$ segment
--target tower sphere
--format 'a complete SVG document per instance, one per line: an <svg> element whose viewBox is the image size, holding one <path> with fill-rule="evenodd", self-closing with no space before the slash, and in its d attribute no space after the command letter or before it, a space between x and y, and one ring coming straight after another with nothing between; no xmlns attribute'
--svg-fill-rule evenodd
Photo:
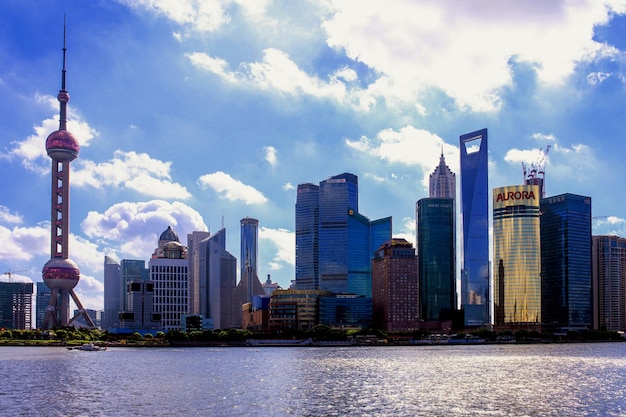
<svg viewBox="0 0 626 417"><path fill-rule="evenodd" d="M78 284L80 277L80 272L78 266L71 260L62 258L54 257L45 264L42 270L42 277L45 284L51 289L71 290Z"/></svg>
<svg viewBox="0 0 626 417"><path fill-rule="evenodd" d="M49 135L46 141L46 150L49 157L58 162L67 161L71 161L77 158L80 148L79 143L69 131L63 130L57 130Z"/></svg>

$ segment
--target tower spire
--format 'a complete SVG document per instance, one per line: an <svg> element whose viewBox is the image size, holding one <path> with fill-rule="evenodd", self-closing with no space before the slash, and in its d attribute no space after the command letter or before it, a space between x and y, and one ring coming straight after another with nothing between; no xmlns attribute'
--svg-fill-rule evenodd
<svg viewBox="0 0 626 417"><path fill-rule="evenodd" d="M60 109L59 130L66 130L67 120L67 103L70 97L66 89L66 25L66 15L64 15L63 42L63 46L62 77L61 89L58 94L57 98L60 103Z"/></svg>

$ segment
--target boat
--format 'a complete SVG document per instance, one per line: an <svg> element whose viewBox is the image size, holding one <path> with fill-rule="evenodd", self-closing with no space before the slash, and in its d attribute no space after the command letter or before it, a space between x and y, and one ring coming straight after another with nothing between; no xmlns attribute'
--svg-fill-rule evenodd
<svg viewBox="0 0 626 417"><path fill-rule="evenodd" d="M70 350L92 351L97 351L106 350L106 347L102 347L94 344L95 343L86 343L79 346L68 347L67 349Z"/></svg>

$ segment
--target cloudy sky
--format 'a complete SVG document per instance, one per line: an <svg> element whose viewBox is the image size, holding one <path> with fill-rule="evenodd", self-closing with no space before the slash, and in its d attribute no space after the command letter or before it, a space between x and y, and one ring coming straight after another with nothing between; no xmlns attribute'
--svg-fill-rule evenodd
<svg viewBox="0 0 626 417"><path fill-rule="evenodd" d="M260 278L269 274L285 288L294 277L295 250L294 225L295 186L349 171L359 176L359 211L371 219L393 216L394 235L414 241L415 202L427 195L427 180L443 152L452 171L459 172L459 135L483 128L489 129L490 188L521 183L523 178L522 163L533 164L549 146L546 167L547 194L573 193L593 197L594 233L626 235L626 148L624 144L626 96L626 0L503 1L499 0L278 1L266 0L3 0L0 6L0 173L4 182L0 194L0 273L12 271L14 280L41 281L41 268L50 256L50 161L45 152L45 137L58 128L58 92L61 80L63 17L67 13L67 89L71 95L68 128L82 144L79 157L71 166L71 257L81 268L82 278L76 290L87 308L103 308L103 257L149 260L161 232L171 225L186 244L186 235L194 230L214 231L226 227L228 251L239 258L239 221L246 216L260 219Z"/></svg>

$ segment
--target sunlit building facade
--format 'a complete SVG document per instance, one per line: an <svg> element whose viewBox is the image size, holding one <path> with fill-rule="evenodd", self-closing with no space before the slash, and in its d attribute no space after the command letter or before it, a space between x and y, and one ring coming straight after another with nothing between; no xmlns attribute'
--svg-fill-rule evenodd
<svg viewBox="0 0 626 417"><path fill-rule="evenodd" d="M542 199L540 203L541 211L540 223L541 233L542 307L542 320L544 329L553 331L588 330L592 328L592 209L591 198L567 193Z"/></svg>
<svg viewBox="0 0 626 417"><path fill-rule="evenodd" d="M181 330L182 326L181 318L188 313L188 298L189 262L187 258L187 248L180 243L178 236L169 226L160 236L159 244L149 262L150 278L154 283L154 312L161 315L161 329L165 331L174 330Z"/></svg>
<svg viewBox="0 0 626 417"><path fill-rule="evenodd" d="M429 322L444 320L450 320L455 309L456 293L456 241L454 209L454 200L450 198L425 198L418 201L416 206L417 228L417 244L419 264L419 278L420 320Z"/></svg>
<svg viewBox="0 0 626 417"><path fill-rule="evenodd" d="M493 189L493 211L494 289L494 325L500 327L511 327L538 328L541 322L541 261L540 238L540 188L535 185L519 185Z"/></svg>
<svg viewBox="0 0 626 417"><path fill-rule="evenodd" d="M373 326L387 331L413 331L419 328L418 275L417 257L413 245L404 239L395 238L385 243L379 247L372 261L372 284L373 289L372 302Z"/></svg>
<svg viewBox="0 0 626 417"><path fill-rule="evenodd" d="M461 278L461 305L464 315L464 326L479 327L490 323L489 297L490 291L489 236L488 144L487 129L477 131L460 136L461 196L462 245Z"/></svg>

